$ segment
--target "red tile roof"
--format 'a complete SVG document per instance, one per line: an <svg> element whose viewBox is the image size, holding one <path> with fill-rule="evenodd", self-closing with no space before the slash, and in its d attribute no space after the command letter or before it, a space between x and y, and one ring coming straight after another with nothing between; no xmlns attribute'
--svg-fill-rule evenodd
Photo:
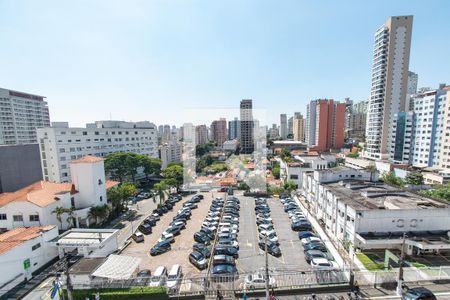
<svg viewBox="0 0 450 300"><path fill-rule="evenodd" d="M0 254L2 254L27 241L35 238L39 236L43 232L48 231L57 226L54 225L49 225L45 226L31 227L27 228L23 227L16 228L7 232L0 234Z"/></svg>
<svg viewBox="0 0 450 300"><path fill-rule="evenodd" d="M70 192L72 194L78 193L72 183L57 183L44 181L40 181L35 183L21 189L15 192L8 193L4 193L0 194L0 207L4 206L11 202L18 201L27 201L33 203L38 206L44 207L60 199L57 197L61 194Z"/></svg>
<svg viewBox="0 0 450 300"><path fill-rule="evenodd" d="M85 156L79 159L70 161L70 163L92 163L101 161L105 160L101 157L100 157L88 155L89 156Z"/></svg>
<svg viewBox="0 0 450 300"><path fill-rule="evenodd" d="M109 189L119 184L121 182L111 180L107 180L105 185L106 189Z"/></svg>

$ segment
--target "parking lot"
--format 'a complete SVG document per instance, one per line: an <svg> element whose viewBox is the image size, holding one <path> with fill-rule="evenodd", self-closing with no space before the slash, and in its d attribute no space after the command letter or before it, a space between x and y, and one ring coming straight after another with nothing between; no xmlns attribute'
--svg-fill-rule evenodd
<svg viewBox="0 0 450 300"><path fill-rule="evenodd" d="M296 232L292 231L290 227L291 223L288 216L283 210L283 206L279 199L271 198L267 202L271 210L270 214L274 224L274 229L278 236L282 255L280 257L276 257L269 255L269 268L272 270L285 270L310 271L311 268L304 258L303 248ZM238 196L241 202L239 245L240 246L239 257L237 261L237 267L240 273L246 273L255 271L265 267L265 260L264 251L258 247L258 231L256 223L255 209L255 199L251 197Z"/></svg>
<svg viewBox="0 0 450 300"><path fill-rule="evenodd" d="M192 246L194 242L193 237L194 233L199 230L204 218L207 213L212 200L211 193L202 193L205 198L198 203L198 208L192 210L192 214L191 219L187 221L186 229L182 230L180 235L175 236L175 242L171 245L172 249L168 252L157 256L150 256L149 250L155 245L163 232L168 226L177 212L182 206L182 204L193 196L187 196L177 203L172 210L162 216L155 226L152 228L153 232L145 237L145 241L141 243L132 242L121 254L141 258L139 269L149 269L153 273L158 266L164 266L169 269L175 264L181 265L184 274L197 274L201 272L189 263L188 256L192 250ZM213 196L219 196L224 194L215 192Z"/></svg>

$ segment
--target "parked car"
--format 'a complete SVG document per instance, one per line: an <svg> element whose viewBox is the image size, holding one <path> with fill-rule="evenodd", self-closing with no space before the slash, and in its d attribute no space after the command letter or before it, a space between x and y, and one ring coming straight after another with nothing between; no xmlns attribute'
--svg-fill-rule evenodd
<svg viewBox="0 0 450 300"><path fill-rule="evenodd" d="M164 286L167 274L167 269L163 266L159 266L155 271L152 277L151 276L150 284L148 284L152 287Z"/></svg>
<svg viewBox="0 0 450 300"><path fill-rule="evenodd" d="M239 245L237 241L230 239L220 239L217 241L217 245L220 246L228 246L233 247L239 250Z"/></svg>
<svg viewBox="0 0 450 300"><path fill-rule="evenodd" d="M157 221L161 220L160 219L160 215L158 213L154 212L151 214L151 218L152 217Z"/></svg>
<svg viewBox="0 0 450 300"><path fill-rule="evenodd" d="M150 281L151 271L147 269L145 269L140 271L139 271L136 276L136 282L141 284L147 282L149 279Z"/></svg>
<svg viewBox="0 0 450 300"><path fill-rule="evenodd" d="M195 243L194 245L193 243L193 251L196 251L201 253L204 257L209 258L211 254L211 247L207 245L199 243Z"/></svg>
<svg viewBox="0 0 450 300"><path fill-rule="evenodd" d="M267 238L268 241L278 244L278 238L275 232L276 231L264 231L264 230L259 233L259 237L261 240L265 240Z"/></svg>
<svg viewBox="0 0 450 300"><path fill-rule="evenodd" d="M304 252L308 251L309 250L319 250L323 252L327 252L327 250L326 246L322 243L318 242L320 243L311 243L304 246Z"/></svg>
<svg viewBox="0 0 450 300"><path fill-rule="evenodd" d="M233 258L238 258L238 251L236 248L232 247L225 246L221 246L219 247L215 247L214 251L214 255L227 255L235 257Z"/></svg>
<svg viewBox="0 0 450 300"><path fill-rule="evenodd" d="M264 275L260 273L256 273L254 274L250 274L245 277L244 288L245 289L264 289L266 286L266 279ZM272 276L269 275L269 288L274 288L276 287L275 280Z"/></svg>
<svg viewBox="0 0 450 300"><path fill-rule="evenodd" d="M311 231L299 231L298 234L299 239L302 239L310 237L314 237L317 235Z"/></svg>
<svg viewBox="0 0 450 300"><path fill-rule="evenodd" d="M155 226L157 222L157 221L154 217L150 216L151 217L147 217L144 221L146 223L150 225L151 226Z"/></svg>
<svg viewBox="0 0 450 300"><path fill-rule="evenodd" d="M216 281L216 278L220 278L221 281L227 279L231 280L235 280L238 274L238 270L233 266L225 264L219 264L221 265L216 265L212 268L211 273L213 275L212 279Z"/></svg>
<svg viewBox="0 0 450 300"><path fill-rule="evenodd" d="M181 231L181 227L179 226L172 225L168 227L163 233L164 234L173 234L171 235L175 236L179 235Z"/></svg>
<svg viewBox="0 0 450 300"><path fill-rule="evenodd" d="M174 235L171 233L167 233L163 232L159 240L158 241L158 242L162 242L165 241L171 243L172 243L176 240L174 240Z"/></svg>
<svg viewBox="0 0 450 300"><path fill-rule="evenodd" d="M269 241L267 241L267 249L268 253L276 257L282 256L281 255L281 251L277 244ZM264 240L260 240L258 244L260 249L264 251L265 251L266 244Z"/></svg>
<svg viewBox="0 0 450 300"><path fill-rule="evenodd" d="M194 240L199 243L203 243L203 244L207 243L209 244L212 239L204 232L200 231L195 233L194 234Z"/></svg>
<svg viewBox="0 0 450 300"><path fill-rule="evenodd" d="M136 243L143 242L144 242L144 235L140 232L135 232L132 236L132 238Z"/></svg>
<svg viewBox="0 0 450 300"><path fill-rule="evenodd" d="M302 231L311 230L312 228L311 223L305 220L306 221L301 221L295 222L291 224L291 229L295 231Z"/></svg>
<svg viewBox="0 0 450 300"><path fill-rule="evenodd" d="M338 270L339 268L336 262L328 260L329 259L323 258L313 258L310 263L311 266L313 270L320 270L327 271Z"/></svg>
<svg viewBox="0 0 450 300"><path fill-rule="evenodd" d="M328 257L327 253L323 252L319 250L309 250L305 252L304 251L305 257L305 259L308 264L310 264L311 260L315 258L323 258L328 259Z"/></svg>
<svg viewBox="0 0 450 300"><path fill-rule="evenodd" d="M182 277L182 269L180 265L176 264L177 265L173 265L167 276L166 286L168 289L172 289L176 288Z"/></svg>
<svg viewBox="0 0 450 300"><path fill-rule="evenodd" d="M171 250L171 247L170 242L166 241L160 241L162 242L158 242L150 251L151 256L155 256L161 254L162 254Z"/></svg>
<svg viewBox="0 0 450 300"><path fill-rule="evenodd" d="M214 255L213 258L213 265L227 264L230 265L235 266L235 260L233 256L225 255Z"/></svg>
<svg viewBox="0 0 450 300"><path fill-rule="evenodd" d="M415 288L411 288L407 290L407 291L403 293L402 298L404 300L433 300L437 299L435 295L429 290L427 288L421 287L417 287Z"/></svg>
<svg viewBox="0 0 450 300"><path fill-rule="evenodd" d="M152 233L152 226L147 223L143 222L138 228L141 233L142 231L142 233L147 235Z"/></svg>
<svg viewBox="0 0 450 300"><path fill-rule="evenodd" d="M200 252L196 251L193 251L189 256L189 261L200 270L206 269L208 264L208 263L205 256Z"/></svg>
<svg viewBox="0 0 450 300"><path fill-rule="evenodd" d="M313 236L311 237L301 239L301 242L303 246L311 243L321 242L321 239L318 237Z"/></svg>

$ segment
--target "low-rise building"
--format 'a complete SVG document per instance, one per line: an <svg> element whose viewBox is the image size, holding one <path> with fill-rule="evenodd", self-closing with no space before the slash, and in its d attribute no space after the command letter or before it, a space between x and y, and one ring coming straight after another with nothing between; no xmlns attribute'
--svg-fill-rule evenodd
<svg viewBox="0 0 450 300"><path fill-rule="evenodd" d="M236 139L232 140L229 140L224 142L223 145L223 149L224 151L228 151L235 152L237 149L239 145L239 141Z"/></svg>
<svg viewBox="0 0 450 300"><path fill-rule="evenodd" d="M43 267L58 256L57 249L50 245L49 241L58 236L58 228L54 225L47 226L39 226L26 228L22 227L16 228L0 235L0 264L2 268L0 275L0 295L1 295L25 280L30 280L33 273Z"/></svg>
<svg viewBox="0 0 450 300"><path fill-rule="evenodd" d="M88 227L91 222L96 222L89 217L89 211L92 206L101 206L107 204L106 190L118 184L117 182L105 180L104 166L103 159L99 157L89 156L80 159L72 161L70 165L73 181L72 183L59 183L44 181L39 181L26 187L14 192L0 194L0 230L9 230L18 227L24 227L48 225L59 225L60 229L66 229L73 226L78 227ZM57 214L58 207L69 209L74 208L70 217L68 213Z"/></svg>
<svg viewBox="0 0 450 300"><path fill-rule="evenodd" d="M329 166L328 161L318 156L300 156L296 155L293 162L285 162L280 159L280 177L284 182L291 181L296 182L298 189L301 189L303 185L303 178L306 174L310 173L315 170L320 170L327 169Z"/></svg>
<svg viewBox="0 0 450 300"><path fill-rule="evenodd" d="M161 145L160 147L161 169L165 169L169 163L176 162L180 162L182 159L183 149L183 145L180 141L171 140Z"/></svg>

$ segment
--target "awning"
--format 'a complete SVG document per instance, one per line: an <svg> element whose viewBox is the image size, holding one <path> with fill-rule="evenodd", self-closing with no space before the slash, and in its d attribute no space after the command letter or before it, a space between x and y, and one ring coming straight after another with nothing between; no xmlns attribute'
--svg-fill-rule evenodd
<svg viewBox="0 0 450 300"><path fill-rule="evenodd" d="M92 274L93 276L112 279L129 279L133 274L138 267L141 260L140 258L130 257L131 256L114 255L110 255L106 261Z"/></svg>

